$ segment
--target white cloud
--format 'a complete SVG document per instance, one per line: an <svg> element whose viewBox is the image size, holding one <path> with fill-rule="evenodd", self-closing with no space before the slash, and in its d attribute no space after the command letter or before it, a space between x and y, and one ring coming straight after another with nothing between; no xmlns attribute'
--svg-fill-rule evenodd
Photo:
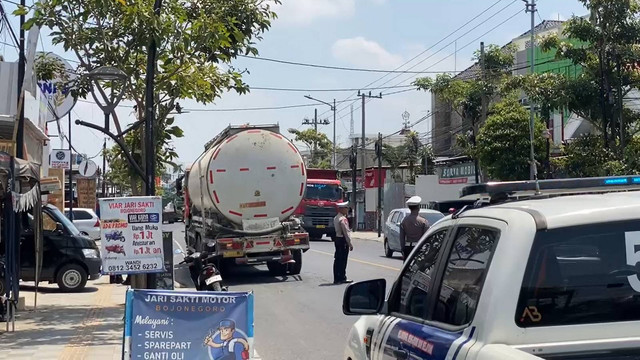
<svg viewBox="0 0 640 360"><path fill-rule="evenodd" d="M278 16L276 24L292 25L293 26L308 25L317 20L331 18L351 18L355 13L357 0L282 0L282 4L273 5L273 9ZM383 5L387 0L359 0L358 4L368 3L372 3L376 5Z"/></svg>
<svg viewBox="0 0 640 360"><path fill-rule="evenodd" d="M318 19L340 17L347 18L351 16L355 13L355 0L284 0L281 5L274 5L274 10L278 16L276 23L290 25L307 25Z"/></svg>
<svg viewBox="0 0 640 360"><path fill-rule="evenodd" d="M332 55L337 59L357 66L383 68L385 69L397 67L403 63L403 57L399 55L391 53L375 41L368 40L363 37L354 37L356 38L338 39L332 46Z"/></svg>

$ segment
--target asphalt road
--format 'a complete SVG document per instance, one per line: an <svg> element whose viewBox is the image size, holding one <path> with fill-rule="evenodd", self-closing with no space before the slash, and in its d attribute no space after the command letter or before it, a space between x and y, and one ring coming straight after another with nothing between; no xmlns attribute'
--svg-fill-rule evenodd
<svg viewBox="0 0 640 360"><path fill-rule="evenodd" d="M300 276L276 277L269 275L266 266L244 266L233 269L224 281L231 291L255 291L255 347L260 357L264 360L306 359L311 360L341 359L350 328L357 318L343 315L341 308L344 289L347 285L333 285L332 267L334 247L333 242L327 241L311 242L311 249L303 255L303 266ZM385 278L389 288L403 262L399 256L389 259L384 257L382 243L355 239L354 244L354 251L350 253L347 271L347 276L355 281L379 278ZM174 247L185 249L184 236L184 226L181 222L171 225L165 225L165 230L171 229L174 233ZM181 255L176 255L176 261L181 260Z"/></svg>

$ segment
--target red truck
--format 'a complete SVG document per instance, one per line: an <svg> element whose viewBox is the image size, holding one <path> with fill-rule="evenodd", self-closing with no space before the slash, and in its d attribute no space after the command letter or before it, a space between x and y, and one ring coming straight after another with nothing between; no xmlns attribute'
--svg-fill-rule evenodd
<svg viewBox="0 0 640 360"><path fill-rule="evenodd" d="M335 236L335 230L333 224L333 219L337 213L337 203L343 202L343 191L340 180L338 178L338 171L329 169L307 169L307 177L306 190L303 198L295 214L302 218L303 228L308 232L310 239L320 239L325 235L331 237Z"/></svg>

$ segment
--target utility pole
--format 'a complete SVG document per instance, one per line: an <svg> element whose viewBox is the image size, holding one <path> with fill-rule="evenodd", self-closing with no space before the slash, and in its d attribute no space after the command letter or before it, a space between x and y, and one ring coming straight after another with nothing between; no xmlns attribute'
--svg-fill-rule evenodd
<svg viewBox="0 0 640 360"><path fill-rule="evenodd" d="M16 136L16 149L15 154L17 158L25 159L24 148L24 107L23 94L23 87L25 72L25 68L26 64L25 59L25 32L24 28L25 20L25 15L21 14L19 20L20 27L19 30L19 48L18 71L18 107L18 118ZM25 0L20 0L20 4L24 9L26 1Z"/></svg>
<svg viewBox="0 0 640 360"><path fill-rule="evenodd" d="M330 123L328 119L326 119L319 121L318 118L318 114L317 109L314 109L314 119L312 120L306 119L308 118L303 119L302 125L313 125L315 133L318 134L318 124L323 125L327 125ZM314 141L311 157L311 162L315 164L315 157L317 153L317 141ZM306 97L315 100L317 100L310 97ZM335 127L335 121L334 123L334 129ZM334 132L334 138L335 136L335 130ZM334 152L335 154L335 149Z"/></svg>
<svg viewBox="0 0 640 360"><path fill-rule="evenodd" d="M332 141L333 155L332 157L333 161L332 161L334 170L335 169L337 169L337 164L336 147L337 149L336 140L336 100L334 97L333 101L333 105L331 109L333 113L333 137Z"/></svg>
<svg viewBox="0 0 640 360"><path fill-rule="evenodd" d="M102 198L106 197L106 139L105 137L103 144L103 149L102 158L103 162L102 173Z"/></svg>
<svg viewBox="0 0 640 360"><path fill-rule="evenodd" d="M334 97L333 101L333 105L329 103L319 99L314 98L309 95L308 95L303 96L308 99L312 100L328 105L333 113L333 138L332 143L333 147L332 156L332 166L335 170L337 167L336 144L336 101Z"/></svg>
<svg viewBox="0 0 640 360"><path fill-rule="evenodd" d="M382 99L382 93L376 96L372 96L370 91L368 94L358 92L358 96L360 96L362 100L361 108L362 114L362 128L361 149L362 153L361 170L361 175L364 185L364 181L366 169L366 142L365 127L366 119L365 112L366 98L375 99ZM363 199L363 211L366 216L366 195Z"/></svg>
<svg viewBox="0 0 640 360"><path fill-rule="evenodd" d="M154 88L155 76L157 46L155 37L152 34L148 50L145 85L145 112L144 133L145 157L146 187L146 196L155 196L155 145L154 134L155 112L155 106L154 102L155 94ZM148 273L146 277L146 288L151 289L156 289L156 273ZM162 6L162 0L155 0L154 5L154 13L156 17L160 17L160 10Z"/></svg>
<svg viewBox="0 0 640 360"><path fill-rule="evenodd" d="M68 144L70 165L69 168L69 177L68 177L70 193L69 214L69 218L72 222L74 218L73 213L73 202L74 198L73 185L73 156L71 138L72 140L72 125L71 114L69 111L68 118L69 122L68 129Z"/></svg>
<svg viewBox="0 0 640 360"><path fill-rule="evenodd" d="M357 178L356 179L357 163L357 138L355 138L351 148L350 161L351 170L352 174L352 188L351 205L353 210L352 229L355 232L357 229L357 195L357 188L356 184Z"/></svg>
<svg viewBox="0 0 640 360"><path fill-rule="evenodd" d="M383 197L382 185L382 134L378 132L378 139L376 143L376 155L378 163L378 184L377 188L378 192L378 202L377 206L378 212L377 221L378 237L381 237L382 229L382 195Z"/></svg>
<svg viewBox="0 0 640 360"><path fill-rule="evenodd" d="M626 131L624 123L624 116L623 112L624 108L622 88L621 63L621 59L619 54L618 56L617 63L618 88L617 90L618 94L619 121L619 127L620 145L622 151L625 147L625 133Z"/></svg>
<svg viewBox="0 0 640 360"><path fill-rule="evenodd" d="M487 100L485 91L486 89L486 82L487 78L486 73L486 56L484 42L481 42L480 45L481 56L480 57L481 68L482 72L481 73L483 85L483 89L481 99L481 124L486 123L487 113ZM479 182L479 163L476 155L474 158L474 171L475 183L478 184ZM477 129L477 124L475 123L475 119L472 118L472 126L473 146L475 147L476 143Z"/></svg>
<svg viewBox="0 0 640 360"><path fill-rule="evenodd" d="M529 101L530 111L529 138L530 136L530 180L536 180L536 192L539 193L539 186L537 180L537 168L535 160L534 143L535 117L535 105L530 97ZM531 74L534 74L535 70L535 36L534 32L535 26L536 0L524 0L526 4L526 12L531 13L530 46L530 66Z"/></svg>

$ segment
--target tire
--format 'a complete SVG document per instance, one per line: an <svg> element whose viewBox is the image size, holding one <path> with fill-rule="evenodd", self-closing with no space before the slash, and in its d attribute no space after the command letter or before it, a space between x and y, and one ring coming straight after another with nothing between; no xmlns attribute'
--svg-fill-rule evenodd
<svg viewBox="0 0 640 360"><path fill-rule="evenodd" d="M405 248L405 250L404 248L402 252L403 260L407 261L406 260L410 254L412 250L411 248Z"/></svg>
<svg viewBox="0 0 640 360"><path fill-rule="evenodd" d="M282 276L286 275L288 269L287 268L287 264L283 264L277 261L269 261L268 260L267 265L269 272L272 276Z"/></svg>
<svg viewBox="0 0 640 360"><path fill-rule="evenodd" d="M195 237L194 248L197 252L201 252L203 251L203 247L201 238L200 234L196 233Z"/></svg>
<svg viewBox="0 0 640 360"><path fill-rule="evenodd" d="M394 251L390 249L390 248L388 244L388 240L386 238L384 241L384 247L385 255L387 258L391 258L393 255Z"/></svg>
<svg viewBox="0 0 640 360"><path fill-rule="evenodd" d="M211 287L212 291L222 291L222 288L219 282L214 282L216 283L213 283Z"/></svg>
<svg viewBox="0 0 640 360"><path fill-rule="evenodd" d="M59 288L65 292L77 292L81 290L86 286L87 280L87 273L80 265L76 264L67 264L62 267L58 272L56 281Z"/></svg>
<svg viewBox="0 0 640 360"><path fill-rule="evenodd" d="M301 271L302 265L302 250L297 249L299 250L292 250L293 260L296 262L292 264L287 264L288 268L288 273L291 275L299 275Z"/></svg>

